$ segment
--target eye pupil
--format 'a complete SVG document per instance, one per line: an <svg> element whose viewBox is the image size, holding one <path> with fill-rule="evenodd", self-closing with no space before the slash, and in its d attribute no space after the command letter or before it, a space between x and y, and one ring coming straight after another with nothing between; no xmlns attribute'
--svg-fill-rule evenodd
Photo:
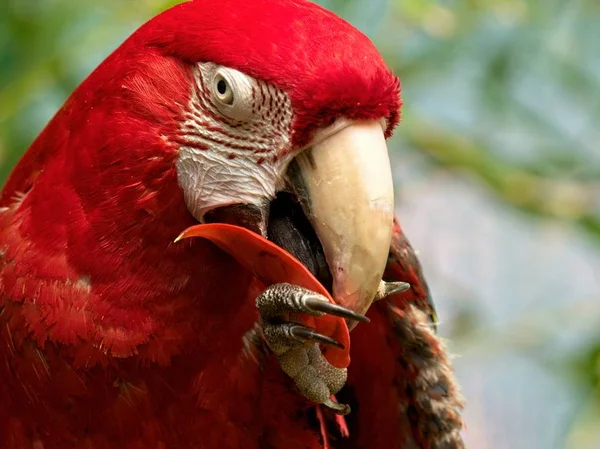
<svg viewBox="0 0 600 449"><path fill-rule="evenodd" d="M224 68L219 68L213 76L209 83L208 89L214 103L221 112L226 115L233 113L231 111L238 106L235 100L237 95L241 95L242 99L245 92L246 83L239 84L239 80L244 80L244 75L238 72L232 71L228 73L228 70Z"/></svg>
<svg viewBox="0 0 600 449"><path fill-rule="evenodd" d="M224 95L227 91L228 86L227 85L226 81L224 79L220 79L217 83L217 90L220 95Z"/></svg>

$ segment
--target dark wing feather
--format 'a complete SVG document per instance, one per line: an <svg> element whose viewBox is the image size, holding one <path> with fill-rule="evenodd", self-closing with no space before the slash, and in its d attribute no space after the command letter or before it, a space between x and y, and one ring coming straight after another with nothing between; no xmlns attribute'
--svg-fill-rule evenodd
<svg viewBox="0 0 600 449"><path fill-rule="evenodd" d="M411 290L391 296L374 304L368 314L372 323L358 326L352 333L351 362L347 386L338 396L339 401L350 403L353 411L347 418L351 438L340 440L332 446L338 449L406 449L413 448L436 449L452 449L465 447L460 435L463 425L461 414L463 402L442 341L436 334L432 321L436 317L420 264L412 247L404 235L400 227L396 222L385 279L389 281L402 281L411 283Z"/></svg>

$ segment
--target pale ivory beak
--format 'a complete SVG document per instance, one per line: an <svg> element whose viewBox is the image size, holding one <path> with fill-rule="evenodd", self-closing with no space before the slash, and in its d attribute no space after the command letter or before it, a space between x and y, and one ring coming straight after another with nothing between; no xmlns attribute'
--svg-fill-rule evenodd
<svg viewBox="0 0 600 449"><path fill-rule="evenodd" d="M333 279L333 298L341 305L360 313L365 313L375 298L385 269L391 241L394 204L392 175L385 138L381 123L375 120L354 122L313 145L297 156L290 169L290 181L322 245Z"/></svg>

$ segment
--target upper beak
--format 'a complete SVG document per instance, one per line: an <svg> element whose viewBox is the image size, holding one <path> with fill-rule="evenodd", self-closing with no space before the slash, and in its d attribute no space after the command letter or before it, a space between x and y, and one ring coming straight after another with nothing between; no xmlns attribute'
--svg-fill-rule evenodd
<svg viewBox="0 0 600 449"><path fill-rule="evenodd" d="M321 243L333 280L333 297L338 303L359 313L365 313L375 298L383 276L390 248L392 232L394 201L392 175L382 123L374 120L350 122L340 129L323 130L316 141L293 160L288 171L289 181Z"/></svg>

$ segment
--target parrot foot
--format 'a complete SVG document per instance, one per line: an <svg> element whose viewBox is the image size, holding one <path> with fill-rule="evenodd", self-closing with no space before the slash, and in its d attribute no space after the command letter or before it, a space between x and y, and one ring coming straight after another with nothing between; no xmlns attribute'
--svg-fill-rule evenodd
<svg viewBox="0 0 600 449"><path fill-rule="evenodd" d="M299 313L317 316L328 314L359 321L369 321L365 316L330 302L323 296L298 286L282 283L271 286L257 298L256 303L261 317L263 333L270 348L277 357L282 370L293 379L300 392L308 399L324 405L339 414L345 415L350 412L350 406L332 401L331 397L343 387L347 378L347 369L334 367L324 358L319 347L320 343L341 347L344 345L329 337L318 333L312 329L290 321L290 313Z"/></svg>

